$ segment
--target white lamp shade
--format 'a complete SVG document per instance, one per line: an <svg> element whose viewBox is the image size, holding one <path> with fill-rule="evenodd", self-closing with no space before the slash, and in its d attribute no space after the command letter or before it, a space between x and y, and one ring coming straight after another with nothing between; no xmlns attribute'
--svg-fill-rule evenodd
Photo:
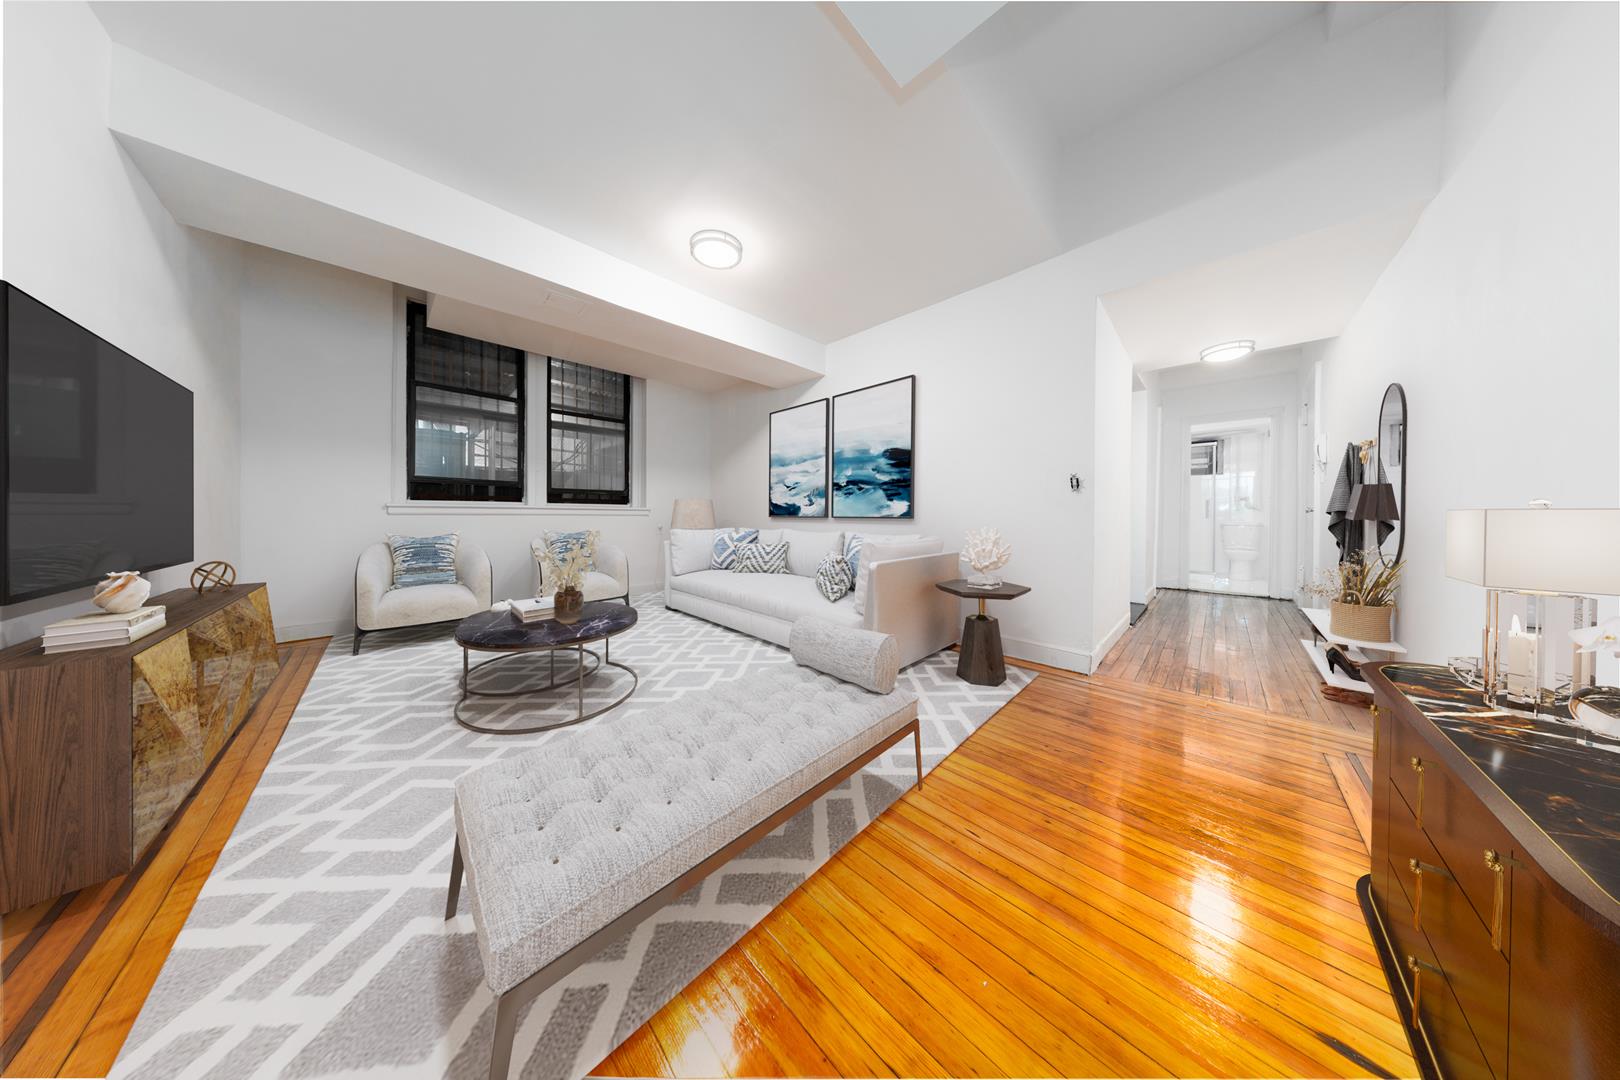
<svg viewBox="0 0 1620 1080"><path fill-rule="evenodd" d="M1544 508L1448 510L1446 521L1446 576L1493 589L1575 595L1620 595L1620 508L1578 509Z"/></svg>
<svg viewBox="0 0 1620 1080"><path fill-rule="evenodd" d="M676 499L673 505L671 528L686 529L712 529L716 526L712 499Z"/></svg>

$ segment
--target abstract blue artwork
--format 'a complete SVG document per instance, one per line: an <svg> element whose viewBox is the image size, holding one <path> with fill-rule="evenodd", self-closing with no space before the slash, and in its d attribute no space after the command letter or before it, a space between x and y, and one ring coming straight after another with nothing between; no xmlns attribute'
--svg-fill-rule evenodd
<svg viewBox="0 0 1620 1080"><path fill-rule="evenodd" d="M769 420L769 512L771 516L827 517L827 457L828 401L824 398L771 413Z"/></svg>
<svg viewBox="0 0 1620 1080"><path fill-rule="evenodd" d="M832 514L842 518L910 518L914 516L913 432L915 376L909 376L833 397L832 411Z"/></svg>

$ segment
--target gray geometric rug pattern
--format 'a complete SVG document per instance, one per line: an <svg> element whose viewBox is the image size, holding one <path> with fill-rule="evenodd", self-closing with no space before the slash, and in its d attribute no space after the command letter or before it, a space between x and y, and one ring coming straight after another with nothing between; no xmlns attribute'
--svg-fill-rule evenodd
<svg viewBox="0 0 1620 1080"><path fill-rule="evenodd" d="M543 745L557 733L502 737L465 731L451 720L463 658L445 628L371 636L354 658L347 637L330 645L145 1003L111 1075L120 1078L408 1076L486 1077L494 1013L466 907L449 923L442 916L453 836L452 785L458 775L492 760ZM537 999L519 1022L513 1072L527 1080L572 1080L583 1075L722 953L904 790L916 773L910 739L746 851ZM660 593L636 598L639 624L611 643L611 658L635 668L640 681L629 703L587 724L601 724L769 664L792 662L784 649L664 608ZM1030 672L1011 667L1001 688L974 687L955 678L955 653L942 653L902 671L900 684L918 694L925 769L933 767L1030 681ZM514 688L550 676L542 661L527 659L474 674L474 686ZM527 705L497 699L463 714L485 726L525 726L543 715ZM610 667L589 681L586 709L622 694L631 676ZM556 690L554 716L575 705Z"/></svg>

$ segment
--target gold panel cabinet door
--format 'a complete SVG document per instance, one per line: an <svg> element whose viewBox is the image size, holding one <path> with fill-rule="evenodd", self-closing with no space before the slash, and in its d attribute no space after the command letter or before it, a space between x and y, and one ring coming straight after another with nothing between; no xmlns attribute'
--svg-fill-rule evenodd
<svg viewBox="0 0 1620 1080"><path fill-rule="evenodd" d="M187 633L178 633L135 655L132 662L132 716L133 858L138 860L151 840L158 834L201 776L212 755L206 752L200 723L195 673Z"/></svg>

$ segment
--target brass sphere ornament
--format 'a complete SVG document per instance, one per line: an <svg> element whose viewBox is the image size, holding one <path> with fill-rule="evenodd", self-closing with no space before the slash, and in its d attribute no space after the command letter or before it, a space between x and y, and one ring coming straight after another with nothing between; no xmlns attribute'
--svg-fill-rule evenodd
<svg viewBox="0 0 1620 1080"><path fill-rule="evenodd" d="M191 586L200 594L215 587L229 587L236 582L236 570L229 562L215 560L199 564L191 574Z"/></svg>

